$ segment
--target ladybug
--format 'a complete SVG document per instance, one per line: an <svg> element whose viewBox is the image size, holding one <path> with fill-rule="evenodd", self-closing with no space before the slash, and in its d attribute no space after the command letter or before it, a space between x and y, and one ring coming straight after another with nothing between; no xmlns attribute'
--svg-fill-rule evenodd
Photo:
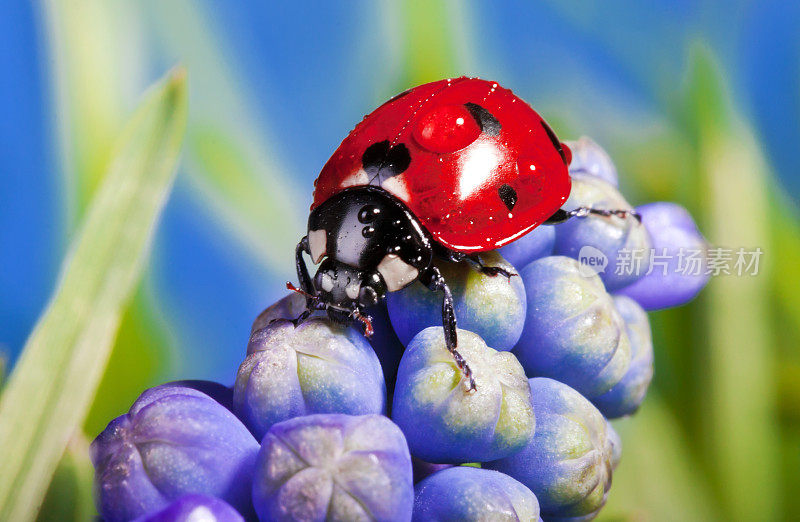
<svg viewBox="0 0 800 522"><path fill-rule="evenodd" d="M438 258L456 262L467 262L488 275L513 276L502 268L483 265L479 253L500 248L543 224L551 224L592 213L625 215L632 212L581 208L570 211L560 209L570 195L571 183L568 167L572 154L537 112L509 90L482 79L461 77L420 85L395 96L368 115L347 136L323 168L316 182L307 233L296 247L296 265L300 289L287 282L288 288L305 294L307 310L294 321L298 325L315 310L324 310L332 320L343 323L361 321L368 336L373 330L365 309L380 302L388 292L398 291L417 280L443 295L442 320L446 344L473 391L475 386L471 370L458 351L456 322L451 291L433 260ZM319 267L313 279L306 268L304 253Z"/></svg>

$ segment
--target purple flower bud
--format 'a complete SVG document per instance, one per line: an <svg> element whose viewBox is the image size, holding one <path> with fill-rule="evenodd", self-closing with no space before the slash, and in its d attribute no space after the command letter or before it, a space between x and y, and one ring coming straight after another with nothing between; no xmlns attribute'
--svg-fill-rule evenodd
<svg viewBox="0 0 800 522"><path fill-rule="evenodd" d="M498 251L506 260L514 266L521 269L531 262L542 257L552 255L555 241L555 229L553 226L541 225L520 238L502 247Z"/></svg>
<svg viewBox="0 0 800 522"><path fill-rule="evenodd" d="M603 148L587 136L583 136L576 141L569 141L565 142L572 152L572 160L569 166L569 171L571 175L580 174L597 176L613 186L618 186L618 176L617 171L611 159Z"/></svg>
<svg viewBox="0 0 800 522"><path fill-rule="evenodd" d="M599 274L607 289L611 291L630 285L647 271L651 241L647 229L632 216L601 216L592 214L585 217L576 217L555 226L556 236L554 254L567 256L581 261L588 269L592 269ZM572 188L570 196L563 208L569 210L582 207L610 210L632 210L631 206L620 194L614 186L595 176L580 174L575 174L572 179ZM632 261L636 257L638 266Z"/></svg>
<svg viewBox="0 0 800 522"><path fill-rule="evenodd" d="M616 308L625 322L627 335L630 341L631 351L631 360L627 371L619 383L606 393L591 400L607 418L615 418L634 413L638 408L644 399L653 376L654 368L654 357L650 327L647 314L634 300L624 296L615 296L614 301Z"/></svg>
<svg viewBox="0 0 800 522"><path fill-rule="evenodd" d="M265 437L258 456L253 484L253 501L260 521L305 520L355 520L410 521L413 504L413 488L411 460L403 434L388 418L377 415L353 416L337 414L319 414L295 418L273 425Z"/></svg>
<svg viewBox="0 0 800 522"><path fill-rule="evenodd" d="M182 380L166 383L165 386L174 386L194 389L207 395L217 401L227 409L232 411L233 393L232 388L216 382L203 380Z"/></svg>
<svg viewBox="0 0 800 522"><path fill-rule="evenodd" d="M294 320L306 310L306 298L298 292L291 292L261 312L255 320L251 328L251 334L256 331L264 328L270 324L273 320L280 319ZM324 312L316 311L312 316L325 317Z"/></svg>
<svg viewBox="0 0 800 522"><path fill-rule="evenodd" d="M272 322L266 327L253 333L248 346L248 356L239 368L234 389L234 409L259 440L273 424L290 418L313 413L344 413L351 414L384 413L386 403L385 387L381 368L377 357L363 335L350 328L339 326L324 318L312 318L297 327L283 319Z"/></svg>
<svg viewBox="0 0 800 522"><path fill-rule="evenodd" d="M410 342L400 364L395 390L392 417L405 433L412 455L426 461L442 463L475 462L500 458L518 451L529 439L535 423L530 402L529 390L523 370L516 358L509 352L498 352L488 347L478 335L465 330L458 330L458 349L472 370L477 389L470 392L466 381L446 347L442 327L432 327L425 329Z"/></svg>
<svg viewBox="0 0 800 522"><path fill-rule="evenodd" d="M552 379L534 378L529 381L537 424L534 436L525 448L510 457L485 464L484 467L505 473L525 484L536 496L540 504L542 517L548 521L571 517L581 517L594 514L604 505L611 482L613 447L608 435L608 424L599 411L579 393L568 386Z"/></svg>
<svg viewBox="0 0 800 522"><path fill-rule="evenodd" d="M244 522L242 515L221 499L199 494L188 494L179 498L162 510L136 519L134 522Z"/></svg>
<svg viewBox="0 0 800 522"><path fill-rule="evenodd" d="M642 222L652 238L653 256L652 271L618 292L634 299L647 310L655 310L682 305L693 299L706 284L709 277L706 273L706 258L708 246L689 213L678 204L666 202L656 202L636 208L642 216Z"/></svg>
<svg viewBox="0 0 800 522"><path fill-rule="evenodd" d="M489 345L498 350L510 350L519 339L526 308L524 287L519 277L515 276L508 278L502 275L491 276L479 272L467 262L458 263L436 262L453 293L455 310L459 327L475 332L483 338ZM442 292L434 292L417 282L402 290L388 294L387 303L390 317L396 333L403 344L408 345L412 338L425 328L442 324ZM484 264L503 268L513 273L517 270L495 251L479 254Z"/></svg>
<svg viewBox="0 0 800 522"><path fill-rule="evenodd" d="M534 521L539 520L539 504L536 497L531 490L518 481L504 474L492 470L458 466L434 474L416 485L415 493L413 520L422 522L433 521L466 521L503 520Z"/></svg>
<svg viewBox="0 0 800 522"><path fill-rule="evenodd" d="M623 320L599 278L594 273L585 273L576 260L561 256L552 256L535 261L526 267L521 274L527 292L528 310L521 339L513 351L529 376L541 376L553 378L572 386L587 397L593 398L605 393L620 381L627 370L630 360L630 343Z"/></svg>
<svg viewBox="0 0 800 522"><path fill-rule="evenodd" d="M164 385L145 391L132 406L128 413L113 420L91 445L91 455L95 470L98 509L106 521L129 520L166 507L170 502L188 493L198 493L221 498L243 513L251 510L249 485L258 444L242 423L229 411L213 399L194 389L171 385Z"/></svg>

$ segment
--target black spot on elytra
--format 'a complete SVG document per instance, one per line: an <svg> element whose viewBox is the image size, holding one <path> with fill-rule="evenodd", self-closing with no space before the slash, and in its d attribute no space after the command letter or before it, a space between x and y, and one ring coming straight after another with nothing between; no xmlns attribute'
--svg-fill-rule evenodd
<svg viewBox="0 0 800 522"><path fill-rule="evenodd" d="M541 123L549 138L558 152L562 159L565 165L569 165L568 164L566 157L562 144L548 124L541 119Z"/></svg>
<svg viewBox="0 0 800 522"><path fill-rule="evenodd" d="M491 136L496 136L501 131L501 124L488 110L481 106L471 102L464 105L478 124L483 132Z"/></svg>
<svg viewBox="0 0 800 522"><path fill-rule="evenodd" d="M362 156L362 164L365 171L370 178L370 183L374 182L379 183L389 178L400 174L408 168L411 160L409 151L405 145L401 143L391 147L389 140L385 140L372 144L367 148Z"/></svg>
<svg viewBox="0 0 800 522"><path fill-rule="evenodd" d="M513 209L518 199L517 193L509 184L504 184L499 187L498 192L500 198L509 210L510 211Z"/></svg>

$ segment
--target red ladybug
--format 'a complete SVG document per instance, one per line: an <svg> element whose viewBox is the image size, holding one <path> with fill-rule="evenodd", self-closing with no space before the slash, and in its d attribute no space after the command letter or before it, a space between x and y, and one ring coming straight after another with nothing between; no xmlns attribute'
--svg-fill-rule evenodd
<svg viewBox="0 0 800 522"><path fill-rule="evenodd" d="M369 336L372 329L364 308L377 304L386 295L419 280L433 291L443 291L443 326L447 345L474 390L472 373L457 350L456 322L450 290L433 261L436 257L454 261L466 261L489 275L513 275L500 268L483 266L478 253L502 247L538 226L592 213L626 213L588 209L559 210L570 194L571 182L567 167L572 156L543 119L523 100L494 82L465 77L424 84L397 95L365 117L343 141L317 178L307 233L296 248L297 272L302 292L307 296L307 309L295 322L302 322L314 310L324 310L336 322L362 321ZM309 276L302 253L320 265L313 279Z"/></svg>

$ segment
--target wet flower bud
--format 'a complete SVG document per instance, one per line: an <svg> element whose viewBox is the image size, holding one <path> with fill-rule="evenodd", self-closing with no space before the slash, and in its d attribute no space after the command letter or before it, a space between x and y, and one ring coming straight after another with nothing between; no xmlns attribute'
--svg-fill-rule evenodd
<svg viewBox="0 0 800 522"><path fill-rule="evenodd" d="M632 216L602 216L591 214L585 217L575 217L555 226L556 236L554 254L567 256L581 261L587 267L598 273L609 291L613 291L631 284L647 272L651 242L647 229ZM572 188L570 196L562 208L569 210L581 207L609 210L633 210L631 206L621 195L614 186L595 176L583 174L575 174L572 179Z"/></svg>
<svg viewBox="0 0 800 522"><path fill-rule="evenodd" d="M506 475L492 470L458 466L438 472L427 478L416 486L413 520L422 522L433 521L480 521L495 520L534 521L539 520L539 505L535 495L525 486L518 481Z"/></svg>
<svg viewBox="0 0 800 522"><path fill-rule="evenodd" d="M615 296L614 301L616 308L625 322L627 332L631 347L631 360L627 371L619 383L606 393L591 400L607 418L615 418L634 413L638 408L644 399L653 376L654 366L654 357L650 327L647 314L634 300L624 296Z"/></svg>
<svg viewBox="0 0 800 522"><path fill-rule="evenodd" d="M483 466L507 474L524 484L536 495L540 505L542 517L546 520L559 520L563 518L580 517L595 514L605 503L611 482L613 447L608 435L608 424L599 411L579 393L565 384L546 378L534 378L529 381L537 423L534 436L523 450L507 458L487 463Z"/></svg>
<svg viewBox="0 0 800 522"><path fill-rule="evenodd" d="M253 502L260 521L307 520L347 521L355 520L410 521L413 504L413 488L411 460L402 431L387 418L377 415L353 416L337 414L317 414L292 419L273 425L265 437L258 456L253 484Z"/></svg>
<svg viewBox="0 0 800 522"><path fill-rule="evenodd" d="M408 346L400 364L395 390L392 417L405 433L412 455L426 461L441 463L475 462L500 458L518 451L528 440L534 427L534 420L527 383L522 367L511 353L496 351L488 347L478 335L465 330L458 330L458 350L472 370L477 389L469 392L467 382L446 347L442 327L430 327L418 334Z"/></svg>
<svg viewBox="0 0 800 522"><path fill-rule="evenodd" d="M351 328L339 326L324 318L312 318L297 327L290 321L277 320L251 335L246 359L239 368L234 389L234 409L259 440L274 423L294 417L316 413L344 413L351 414L384 413L386 404L385 387L380 363L372 348L362 335Z"/></svg>
<svg viewBox="0 0 800 522"><path fill-rule="evenodd" d="M618 186L618 176L616 168L611 159L604 149L589 137L583 136L576 141L569 141L565 142L572 152L572 160L569 166L569 171L571 175L582 174L587 175L592 175L600 178L614 186Z"/></svg>
<svg viewBox="0 0 800 522"><path fill-rule="evenodd" d="M645 310L655 310L682 305L694 298L708 281L706 258L708 246L689 213L679 205L667 202L657 202L636 208L642 216L642 222L652 238L652 271L630 285L618 291L636 300Z"/></svg>
<svg viewBox="0 0 800 522"><path fill-rule="evenodd" d="M552 255L555 241L555 230L554 226L548 225L540 225L522 237L502 247L498 251L503 257L506 260L514 266L521 269L531 262L542 257Z"/></svg>
<svg viewBox="0 0 800 522"><path fill-rule="evenodd" d="M483 338L489 345L498 350L510 350L519 338L526 309L525 292L520 278L516 276L509 278L502 275L493 276L481 273L468 263L436 262L453 294L455 311L459 327L475 332ZM390 317L396 333L403 344L407 345L414 336L429 326L442 326L442 292L433 292L417 281L407 288L387 295L387 303ZM484 265L501 267L513 273L517 270L496 252L480 253Z"/></svg>
<svg viewBox="0 0 800 522"><path fill-rule="evenodd" d="M95 470L98 509L106 521L129 520L165 508L173 501L188 493L198 493L221 498L243 513L250 510L250 482L258 443L238 419L215 400L194 389L171 385L164 385L145 391L132 406L128 413L113 420L91 445L91 455Z"/></svg>
<svg viewBox="0 0 800 522"><path fill-rule="evenodd" d="M522 270L521 277L524 281L529 305L522 336L513 351L529 376L542 376L556 379L571 386L589 398L601 396L620 381L627 370L630 360L630 343L623 320L599 278L595 274L583 272L577 260L561 256L552 256L535 261Z"/></svg>

